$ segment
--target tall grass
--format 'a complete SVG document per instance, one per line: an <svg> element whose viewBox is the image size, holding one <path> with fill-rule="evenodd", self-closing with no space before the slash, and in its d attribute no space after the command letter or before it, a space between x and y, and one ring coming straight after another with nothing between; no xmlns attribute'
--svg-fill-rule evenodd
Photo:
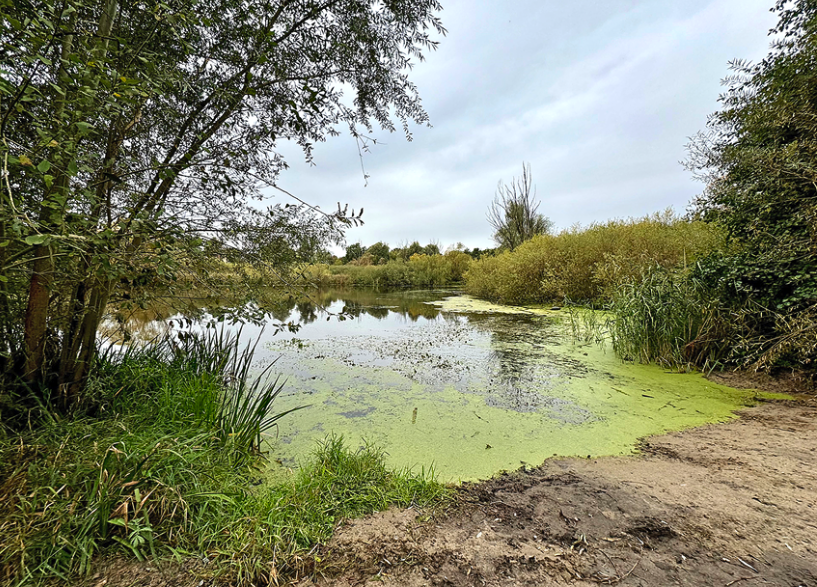
<svg viewBox="0 0 817 587"><path fill-rule="evenodd" d="M231 333L224 329L207 329L201 334L181 332L176 336L166 336L145 346L131 345L120 352L112 345L103 353L91 387L97 389L101 398L119 413L139 413L144 409L136 403L147 401L153 403L152 413L159 421L182 426L191 421L209 431L226 447L230 446L240 453L260 448L261 436L275 426L278 420L292 411L273 413L273 403L284 387L278 378L269 377L272 364L254 377L251 372L257 342L245 345L240 342L241 330ZM117 390L112 397L106 397L106 390Z"/></svg>
<svg viewBox="0 0 817 587"><path fill-rule="evenodd" d="M556 235L543 235L535 237L514 250L474 262L465 275L467 292L478 297L501 303L522 304L547 303L567 299L580 303L599 304L609 301L619 285L638 281L644 271L653 266L674 267L687 265L722 242L723 236L710 225L683 220L668 213L643 218L597 224L585 228L575 227Z"/></svg>
<svg viewBox="0 0 817 587"><path fill-rule="evenodd" d="M670 271L659 267L645 272L641 280L621 285L612 298L609 308L612 312L609 331L614 350L621 358L648 363L652 362L676 369L699 368L705 370L728 368L774 369L779 367L801 371L811 371L817 357L817 305L784 314L769 309L750 299L723 301L698 276L700 271Z"/></svg>
<svg viewBox="0 0 817 587"><path fill-rule="evenodd" d="M647 363L654 362L669 367L683 370L694 366L711 369L721 364L728 354L730 342L726 337L723 310L718 300L711 298L701 283L685 273L653 268L646 271L641 280L620 285L612 297L610 308L614 317L610 322L610 333L614 350L623 359Z"/></svg>
<svg viewBox="0 0 817 587"><path fill-rule="evenodd" d="M76 575L90 572L99 554L115 552L139 559L166 556L209 558L213 562L208 574L227 574L235 581L269 580L272 573L297 571L313 545L325 539L339 519L397 504L426 503L439 499L446 491L430 474L387 471L380 453L371 448L352 452L338 439L330 439L292 480L280 485L258 484L265 463L259 453L261 437L282 415L269 412L282 385L266 376L251 381L248 377L253 351L239 346L237 335L215 333L199 337L183 337L121 353L108 352L97 366L88 393L99 408L93 417L49 418L46 410L24 430L0 429L0 583L23 584L56 579L69 584Z"/></svg>

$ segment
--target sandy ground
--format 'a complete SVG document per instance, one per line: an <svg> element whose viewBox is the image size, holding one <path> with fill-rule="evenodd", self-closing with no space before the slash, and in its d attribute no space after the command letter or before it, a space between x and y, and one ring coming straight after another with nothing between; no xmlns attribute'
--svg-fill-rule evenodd
<svg viewBox="0 0 817 587"><path fill-rule="evenodd" d="M321 553L321 566L312 577L300 580L297 587L420 586L623 585L651 587L677 585L693 586L750 587L761 585L817 587L817 402L813 398L798 402L773 402L743 411L735 421L647 439L642 444L642 454L635 457L553 460L536 469L504 475L489 481L462 487L455 505L433 515L413 509L393 510L344 524ZM129 566L127 571L98 576L93 585L208 585L190 574Z"/></svg>
<svg viewBox="0 0 817 587"><path fill-rule="evenodd" d="M683 585L745 586L766 585L817 587L817 402L769 403L742 412L739 420L644 440L641 456L587 460L552 460L539 469L504 475L487 482L463 487L460 505L424 523L421 512L395 510L345 524L326 548L324 576L302 581L299 586L397 585L411 587L442 585L462 586L571 585L616 584L646 586Z"/></svg>

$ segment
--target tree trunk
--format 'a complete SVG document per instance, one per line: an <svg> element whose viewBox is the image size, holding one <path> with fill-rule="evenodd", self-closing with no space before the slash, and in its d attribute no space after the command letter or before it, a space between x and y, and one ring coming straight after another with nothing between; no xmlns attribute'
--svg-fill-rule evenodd
<svg viewBox="0 0 817 587"><path fill-rule="evenodd" d="M67 407L73 406L78 400L85 383L97 351L96 340L97 331L109 299L113 284L109 281L104 283L97 283L91 292L90 297L81 326L75 336L75 340L71 362L71 369L67 371L66 378L61 383L63 399Z"/></svg>
<svg viewBox="0 0 817 587"><path fill-rule="evenodd" d="M50 285L54 270L51 246L39 245L34 250L35 259L33 263L33 272L30 283L28 303L25 318L25 326L24 343L26 352L23 378L26 383L32 384L40 380L45 364L45 346L50 295Z"/></svg>
<svg viewBox="0 0 817 587"><path fill-rule="evenodd" d="M42 383L47 370L45 350L49 316L49 303L54 273L53 246L45 244L35 246L24 329L24 341L25 355L23 380L30 385ZM79 329L75 334L79 339L79 348L70 337L63 336L63 344L69 343L70 351L63 350L61 357L67 365L79 370L79 374L71 374L61 366L58 377L61 390L68 395L64 398L68 404L77 396L77 381L83 381L87 373L87 365L92 358L95 334L108 295L99 293L94 297L95 288ZM90 53L98 62L105 58L119 0L103 0L97 28L98 43ZM67 195L70 188L68 175L60 172L55 179L53 187L45 192L39 222L41 231L47 235L55 228L52 196L56 194ZM62 98L57 102L54 114L56 124L61 124L66 105L65 100L72 80L66 75L63 64L73 49L73 35L69 34L62 39L61 58L57 80L62 88ZM79 287L72 302L72 311L78 310L87 293ZM62 161L56 168L63 171L67 166L68 161ZM75 331L76 325L72 324L68 328ZM70 379L69 386L65 386L66 379ZM72 24L75 16L71 14ZM68 202L67 196L62 202ZM94 330L89 333L90 326Z"/></svg>

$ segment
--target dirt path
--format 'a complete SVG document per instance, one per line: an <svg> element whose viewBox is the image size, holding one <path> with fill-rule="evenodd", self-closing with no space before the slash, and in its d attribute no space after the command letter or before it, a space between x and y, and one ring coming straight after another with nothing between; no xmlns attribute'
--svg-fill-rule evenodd
<svg viewBox="0 0 817 587"><path fill-rule="evenodd" d="M745 587L764 585L817 587L817 402L769 403L744 411L738 420L645 440L639 457L548 461L542 468L508 475L463 488L459 505L429 521L416 511L391 511L346 524L325 549L323 578L301 581L300 586L342 587L377 585L409 587L444 585L454 586L583 585L612 584L652 587L670 585Z"/></svg>

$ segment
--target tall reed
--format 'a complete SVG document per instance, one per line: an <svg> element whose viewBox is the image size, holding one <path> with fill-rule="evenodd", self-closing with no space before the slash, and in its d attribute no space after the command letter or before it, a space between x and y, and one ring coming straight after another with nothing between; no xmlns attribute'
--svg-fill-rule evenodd
<svg viewBox="0 0 817 587"><path fill-rule="evenodd" d="M614 317L610 324L611 339L615 352L624 359L647 363L654 362L670 367L683 369L695 365L706 365L718 360L721 354L712 345L712 328L720 318L720 306L716 300L709 299L699 283L687 276L658 268L648 269L640 281L622 284L613 295L610 306Z"/></svg>

